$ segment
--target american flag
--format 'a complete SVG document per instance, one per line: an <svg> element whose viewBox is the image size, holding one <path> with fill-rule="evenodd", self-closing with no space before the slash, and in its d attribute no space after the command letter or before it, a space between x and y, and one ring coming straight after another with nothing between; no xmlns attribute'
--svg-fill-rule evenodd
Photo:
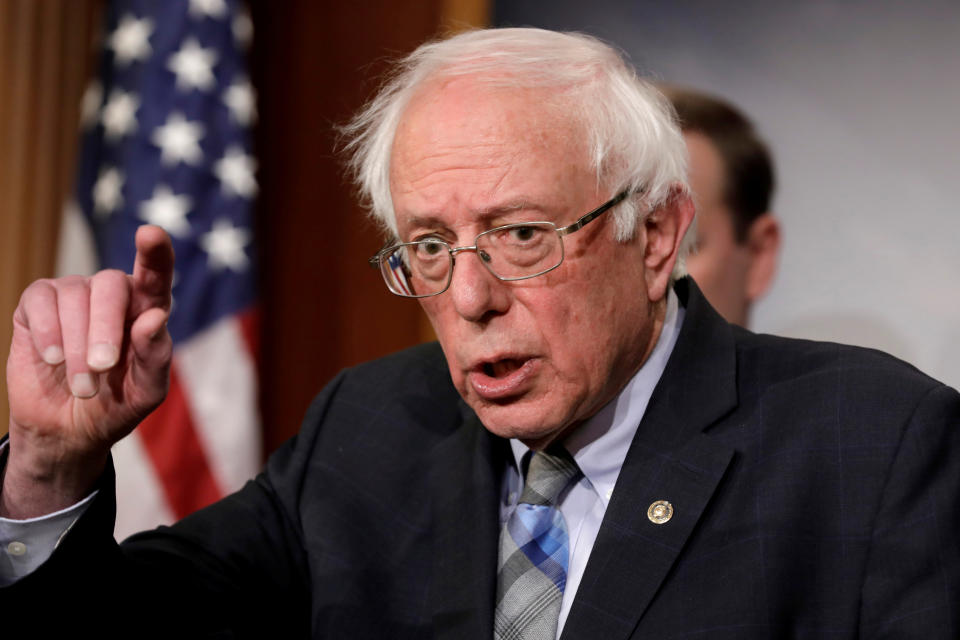
<svg viewBox="0 0 960 640"><path fill-rule="evenodd" d="M245 53L253 33L250 21L240 0L115 0L108 5L99 72L83 97L80 154L74 203L68 206L60 237L59 273L91 272L98 268L133 269L135 228L146 223L160 225L171 235L177 258L169 329L175 343L169 397L134 433L113 448L118 477L118 539L139 530L174 521L236 489L259 468L261 440L256 399L256 350L257 318L252 240L252 202L257 190L249 131L256 114L254 94L245 70Z"/></svg>

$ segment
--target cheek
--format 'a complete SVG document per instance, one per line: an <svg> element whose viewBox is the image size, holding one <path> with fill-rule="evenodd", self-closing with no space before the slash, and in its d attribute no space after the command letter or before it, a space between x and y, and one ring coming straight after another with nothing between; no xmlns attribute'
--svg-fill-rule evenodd
<svg viewBox="0 0 960 640"><path fill-rule="evenodd" d="M426 316L438 337L440 337L442 324L439 320L440 307L438 306L435 298L425 298L417 300Z"/></svg>
<svg viewBox="0 0 960 640"><path fill-rule="evenodd" d="M702 286L709 280L710 274L715 273L716 269L711 268L712 259L708 249L700 249L696 254L688 257L686 263L687 271L694 279L698 283Z"/></svg>
<svg viewBox="0 0 960 640"><path fill-rule="evenodd" d="M696 254L690 257L687 263L688 271L698 283L716 283L720 284L730 279L727 273L731 266L731 252L729 247L724 246L720 243L714 243L705 247Z"/></svg>
<svg viewBox="0 0 960 640"><path fill-rule="evenodd" d="M636 306L643 296L642 284L627 289L623 283L637 281L618 272L601 276L584 273L582 283L575 274L553 289L549 300L542 300L535 321L550 349L551 358L562 376L578 384L591 380L608 368L620 347L619 340L627 331L634 331L641 318Z"/></svg>
<svg viewBox="0 0 960 640"><path fill-rule="evenodd" d="M445 353L449 353L447 345L452 344L456 341L456 337L453 333L458 324L453 316L453 310L451 305L445 305L439 296L428 298L420 299L419 303L433 329L436 338L444 348Z"/></svg>

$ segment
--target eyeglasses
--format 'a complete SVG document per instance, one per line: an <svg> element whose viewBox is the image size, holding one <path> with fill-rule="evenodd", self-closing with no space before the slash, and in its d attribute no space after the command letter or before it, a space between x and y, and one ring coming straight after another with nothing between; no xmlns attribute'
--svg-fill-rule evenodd
<svg viewBox="0 0 960 640"><path fill-rule="evenodd" d="M369 259L371 267L378 268L389 290L400 297L423 298L441 294L450 287L456 254L465 251L474 251L491 274L502 281L516 281L543 275L559 267L564 257L563 236L572 234L626 198L631 191L625 190L568 226L560 228L550 222L527 222L504 225L480 233L471 246L453 247L443 240L432 238L388 246Z"/></svg>

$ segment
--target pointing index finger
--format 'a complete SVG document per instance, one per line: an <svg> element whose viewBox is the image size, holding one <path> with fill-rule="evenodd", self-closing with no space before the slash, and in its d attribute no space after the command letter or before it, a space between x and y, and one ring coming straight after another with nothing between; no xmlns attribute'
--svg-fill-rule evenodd
<svg viewBox="0 0 960 640"><path fill-rule="evenodd" d="M158 226L145 225L138 228L135 237L136 255L132 278L135 313L138 314L147 309L156 307L169 310L171 302L171 293L174 265L174 253L171 241L166 232Z"/></svg>

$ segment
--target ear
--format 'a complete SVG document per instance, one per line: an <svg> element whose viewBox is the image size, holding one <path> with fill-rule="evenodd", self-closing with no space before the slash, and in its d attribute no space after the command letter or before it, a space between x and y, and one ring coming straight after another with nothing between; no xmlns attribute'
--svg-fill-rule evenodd
<svg viewBox="0 0 960 640"><path fill-rule="evenodd" d="M687 190L680 185L675 185L667 199L666 203L649 214L644 221L644 231L646 243L644 253L645 276L648 296L651 301L659 301L666 296L670 276L676 262L681 241L694 218L695 209L694 204Z"/></svg>
<svg viewBox="0 0 960 640"><path fill-rule="evenodd" d="M746 296L749 302L754 302L765 294L771 285L776 272L781 242L780 224L772 213L765 213L754 220L748 229L745 245L749 254L749 263L746 280Z"/></svg>

